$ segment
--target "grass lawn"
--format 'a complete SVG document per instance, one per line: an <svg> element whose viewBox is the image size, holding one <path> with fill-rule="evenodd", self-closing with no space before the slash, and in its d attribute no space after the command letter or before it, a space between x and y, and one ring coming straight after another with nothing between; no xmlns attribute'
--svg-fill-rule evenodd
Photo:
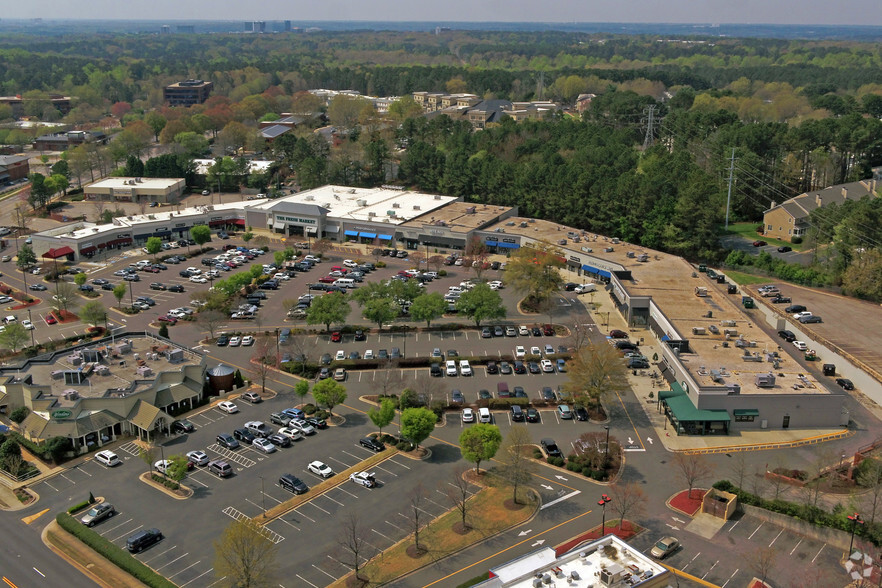
<svg viewBox="0 0 882 588"><path fill-rule="evenodd" d="M731 280L740 285L750 285L768 283L776 279L772 277L755 275L732 270L729 270L724 273Z"/></svg>
<svg viewBox="0 0 882 588"><path fill-rule="evenodd" d="M454 526L460 522L461 516L459 510L452 510L429 523L420 533L420 545L427 551L419 557L411 557L406 550L414 544L412 534L380 554L360 570L360 577L369 579L371 585L381 585L488 537L492 536L531 517L537 507L532 494L519 491L519 497L524 504L517 511L507 508L505 502L512 497L512 488L497 478L484 474L481 481L487 486L470 499L470 512L467 519L472 528L463 535L455 531ZM352 573L333 583L332 587L345 587Z"/></svg>
<svg viewBox="0 0 882 588"><path fill-rule="evenodd" d="M732 234L741 236L750 241L762 240L766 241L768 245L777 247L784 245L790 246L796 251L801 251L806 247L806 243L795 244L785 241L761 235L756 232L756 227L762 224L761 220L760 222L754 222L730 223L727 231L721 224L719 229L721 235L726 234Z"/></svg>

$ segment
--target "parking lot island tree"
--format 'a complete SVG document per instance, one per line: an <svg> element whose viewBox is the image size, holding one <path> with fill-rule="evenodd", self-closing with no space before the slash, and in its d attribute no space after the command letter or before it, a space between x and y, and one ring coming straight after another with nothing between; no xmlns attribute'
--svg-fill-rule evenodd
<svg viewBox="0 0 882 588"><path fill-rule="evenodd" d="M559 291L564 281L559 271L564 265L563 258L560 251L553 247L536 243L536 244L516 250L508 261L505 274L506 280L513 288L524 296L531 305L538 306Z"/></svg>
<svg viewBox="0 0 882 588"><path fill-rule="evenodd" d="M329 332L331 324L343 324L351 310L349 303L344 295L330 294L313 299L310 306L307 310L306 320L307 324L324 324Z"/></svg>
<svg viewBox="0 0 882 588"><path fill-rule="evenodd" d="M368 531L361 523L356 511L350 511L344 517L340 526L337 538L338 554L334 559L344 566L352 569L357 585L362 585L366 580L360 576L364 556L364 551L369 547L366 537Z"/></svg>
<svg viewBox="0 0 882 588"><path fill-rule="evenodd" d="M627 386L626 367L618 352L613 346L605 345L589 345L580 349L570 363L568 369L568 381L563 384L562 390L565 396L575 404L591 405L599 409L601 402L606 395L624 391Z"/></svg>
<svg viewBox="0 0 882 588"><path fill-rule="evenodd" d="M493 290L486 284L478 284L472 289L463 293L456 303L457 310L474 321L477 327L481 327L481 322L487 320L505 318L506 310L499 292Z"/></svg>
<svg viewBox="0 0 882 588"><path fill-rule="evenodd" d="M368 411L368 416L371 421L378 429L380 434L382 435L382 430L392 422L395 416L395 404L391 399L385 398L380 403L379 407L373 408Z"/></svg>
<svg viewBox="0 0 882 588"><path fill-rule="evenodd" d="M333 248L333 244L330 240L326 239L320 239L311 244L311 251L321 256L322 256Z"/></svg>
<svg viewBox="0 0 882 588"><path fill-rule="evenodd" d="M318 382L313 386L312 393L317 403L327 408L329 413L333 414L333 408L345 402L347 395L345 386L332 379L325 379Z"/></svg>
<svg viewBox="0 0 882 588"><path fill-rule="evenodd" d="M694 454L676 453L673 460L677 471L683 481L688 487L688 497L692 498L694 486L703 480L710 478L713 473L714 469L712 465L705 457L699 454Z"/></svg>
<svg viewBox="0 0 882 588"><path fill-rule="evenodd" d="M513 491L512 499L515 504L519 504L518 491L519 487L524 486L529 483L535 470L535 463L531 458L535 447L528 429L524 424L513 425L503 441L497 460L502 464L498 469L498 473L511 484Z"/></svg>
<svg viewBox="0 0 882 588"><path fill-rule="evenodd" d="M197 323L207 329L208 329L210 338L214 339L217 328L228 321L227 315L217 310L211 309L202 309L196 316Z"/></svg>
<svg viewBox="0 0 882 588"><path fill-rule="evenodd" d="M30 267L36 263L37 258L31 246L27 244L22 244L16 255L16 267L20 270L24 270Z"/></svg>
<svg viewBox="0 0 882 588"><path fill-rule="evenodd" d="M78 303L77 289L70 282L57 282L57 293L51 298L50 306L54 309L60 312L71 312L77 307Z"/></svg>
<svg viewBox="0 0 882 588"><path fill-rule="evenodd" d="M74 275L74 282L77 286L81 286L85 284L88 278L88 277L85 273L81 272Z"/></svg>
<svg viewBox="0 0 882 588"><path fill-rule="evenodd" d="M146 246L147 252L153 256L155 261L156 254L162 251L162 240L158 237L150 237L147 239Z"/></svg>
<svg viewBox="0 0 882 588"><path fill-rule="evenodd" d="M232 521L214 544L215 556L214 567L216 575L221 579L226 578L227 585L239 588L255 588L271 586L278 583L275 572L278 567L277 557L278 551L277 545L270 540L260 526L251 519L245 518Z"/></svg>
<svg viewBox="0 0 882 588"><path fill-rule="evenodd" d="M413 549L416 555L424 554L425 550L420 544L420 533L425 523L425 519L428 515L425 508L428 497L428 493L420 481L409 493L408 500L407 516L414 539ZM409 555L411 550L408 550Z"/></svg>
<svg viewBox="0 0 882 588"><path fill-rule="evenodd" d="M476 424L464 430L459 437L460 450L464 459L475 464L475 473L479 473L480 463L491 459L495 456L503 439L498 426L490 424Z"/></svg>
<svg viewBox="0 0 882 588"><path fill-rule="evenodd" d="M365 302L362 311L364 317L378 325L378 329L382 329L383 325L389 323L397 317L400 311L398 306L392 298L374 298Z"/></svg>
<svg viewBox="0 0 882 588"><path fill-rule="evenodd" d="M435 427L436 421L436 417L434 412L424 407L416 407L403 410L400 421L401 423L401 436L409 440L417 447L430 436Z"/></svg>
<svg viewBox="0 0 882 588"><path fill-rule="evenodd" d="M188 458L182 455L176 454L168 457L170 464L166 473L167 477L176 482L181 482L187 474L188 462Z"/></svg>
<svg viewBox="0 0 882 588"><path fill-rule="evenodd" d="M448 306L441 293L435 292L418 295L414 300L409 310L411 318L416 321L425 321L428 329L431 325L431 321L442 317Z"/></svg>
<svg viewBox="0 0 882 588"><path fill-rule="evenodd" d="M190 235L193 240L200 247L211 240L211 230L209 226L205 225L195 225L190 230Z"/></svg>
<svg viewBox="0 0 882 588"><path fill-rule="evenodd" d="M272 370L272 367L276 365L278 359L275 353L275 345L266 337L260 337L253 354L251 358L251 369L253 380L260 383L262 393L266 393L266 382Z"/></svg>
<svg viewBox="0 0 882 588"><path fill-rule="evenodd" d="M92 300L85 303L79 313L79 315L82 321L94 327L105 321L107 316L107 310L101 302L96 300Z"/></svg>
<svg viewBox="0 0 882 588"><path fill-rule="evenodd" d="M621 530L622 525L629 515L635 518L639 518L644 514L647 502L647 496L641 487L634 483L614 483L610 489L612 496L612 502L611 506L618 515L620 519L619 526Z"/></svg>
<svg viewBox="0 0 882 588"><path fill-rule="evenodd" d="M299 380L292 388L293 393L297 396L300 402L302 403L307 395L309 394L310 390L309 382L306 380Z"/></svg>
<svg viewBox="0 0 882 588"><path fill-rule="evenodd" d="M27 343L29 339L29 335L26 329L19 322L14 322L7 325L0 334L0 345L9 349L14 353L20 348Z"/></svg>
<svg viewBox="0 0 882 588"><path fill-rule="evenodd" d="M470 499L473 494L470 483L466 479L467 467L459 467L453 472L453 477L449 480L444 492L451 504L460 516L460 530L464 531L471 528L468 522L468 515L471 504Z"/></svg>
<svg viewBox="0 0 882 588"><path fill-rule="evenodd" d="M124 282L115 286L112 291L114 297L117 301L119 307L121 308L121 301L125 296L128 289L125 282Z"/></svg>

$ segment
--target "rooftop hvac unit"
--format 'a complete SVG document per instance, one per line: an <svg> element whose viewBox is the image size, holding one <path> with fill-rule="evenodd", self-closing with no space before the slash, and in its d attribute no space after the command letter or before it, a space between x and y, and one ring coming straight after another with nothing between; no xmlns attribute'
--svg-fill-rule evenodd
<svg viewBox="0 0 882 588"><path fill-rule="evenodd" d="M313 201L315 200L314 195L306 195L304 199L306 201Z"/></svg>
<svg viewBox="0 0 882 588"><path fill-rule="evenodd" d="M391 222L389 218L384 218L383 217L382 222L387 223Z"/></svg>
<svg viewBox="0 0 882 588"><path fill-rule="evenodd" d="M769 373L767 374L757 374L755 378L755 386L762 388L770 388L775 386L776 379L774 374Z"/></svg>
<svg viewBox="0 0 882 588"><path fill-rule="evenodd" d="M476 212L476 206L466 207L466 214L475 214Z"/></svg>
<svg viewBox="0 0 882 588"><path fill-rule="evenodd" d="M368 217L375 217L376 215L376 213L374 212L368 212Z"/></svg>
<svg viewBox="0 0 882 588"><path fill-rule="evenodd" d="M400 203L393 203L392 206L395 210L396 209L400 208Z"/></svg>
<svg viewBox="0 0 882 588"><path fill-rule="evenodd" d="M434 195L434 200L441 200L441 195Z"/></svg>
<svg viewBox="0 0 882 588"><path fill-rule="evenodd" d="M417 210L417 211L421 210L420 206L418 205L413 205L413 210Z"/></svg>
<svg viewBox="0 0 882 588"><path fill-rule="evenodd" d="M358 206L363 207L367 205L367 201L364 199L360 199L356 201L356 202Z"/></svg>
<svg viewBox="0 0 882 588"><path fill-rule="evenodd" d="M388 217L395 217L396 213L395 210L387 210L387 213L386 213Z"/></svg>

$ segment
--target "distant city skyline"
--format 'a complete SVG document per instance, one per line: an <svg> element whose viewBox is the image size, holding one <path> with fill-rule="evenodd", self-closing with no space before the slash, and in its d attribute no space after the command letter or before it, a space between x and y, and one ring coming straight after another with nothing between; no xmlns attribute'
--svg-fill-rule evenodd
<svg viewBox="0 0 882 588"><path fill-rule="evenodd" d="M10 2L4 7L2 19L60 19L167 20L171 22L182 20L232 20L353 21L390 22L413 21L466 22L573 23L577 22L753 24L838 25L882 25L882 13L878 0L842 0L836 3L825 0L658 0L561 0L551 3L491 0L449 0L443 3L428 3L399 0L376 0L369 2L346 0L326 0L322 2L307 2L303 0L255 0L245 3L238 0L159 0L125 3L114 0L44 0L38 3Z"/></svg>

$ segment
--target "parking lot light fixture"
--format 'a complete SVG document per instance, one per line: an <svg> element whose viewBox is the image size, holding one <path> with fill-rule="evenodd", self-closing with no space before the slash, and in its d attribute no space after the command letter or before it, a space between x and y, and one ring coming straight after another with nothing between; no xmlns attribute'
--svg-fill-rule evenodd
<svg viewBox="0 0 882 588"><path fill-rule="evenodd" d="M262 504L263 508L263 518L266 518L266 504L265 499L266 495L265 494L264 477L260 475L261 483Z"/></svg>
<svg viewBox="0 0 882 588"><path fill-rule="evenodd" d="M602 538L605 534L605 508L606 504L612 500L607 494L602 494L601 498L598 502L598 505L602 507L602 526L601 533L600 537Z"/></svg>
<svg viewBox="0 0 882 588"><path fill-rule="evenodd" d="M604 428L606 431L606 437L605 454L608 459L609 453L609 435L610 427L607 425L605 425Z"/></svg>
<svg viewBox="0 0 882 588"><path fill-rule="evenodd" d="M32 309L28 308L28 321L30 324L30 330L32 342L32 347L35 347L34 331L35 329L33 328L31 310Z"/></svg>
<svg viewBox="0 0 882 588"><path fill-rule="evenodd" d="M861 517L860 513L855 512L854 514L847 517L852 523L851 537L849 549L846 557L850 557L852 552L854 537L857 525L859 524L863 525L865 523Z"/></svg>

